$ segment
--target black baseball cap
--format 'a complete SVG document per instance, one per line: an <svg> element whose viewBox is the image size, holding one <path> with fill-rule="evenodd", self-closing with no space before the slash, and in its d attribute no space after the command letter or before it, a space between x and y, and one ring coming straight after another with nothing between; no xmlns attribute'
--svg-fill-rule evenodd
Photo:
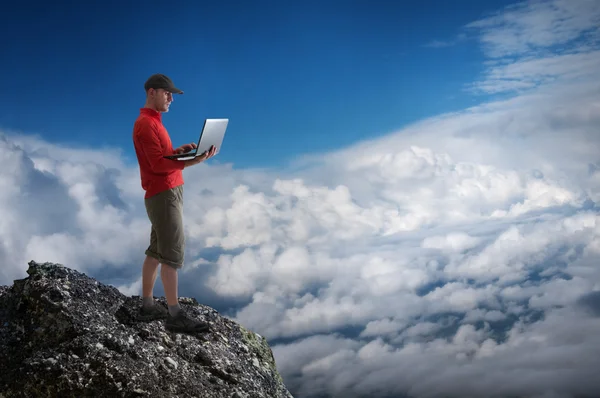
<svg viewBox="0 0 600 398"><path fill-rule="evenodd" d="M172 93L183 94L183 91L175 87L171 79L163 74L154 74L147 79L144 86L146 91L151 88L156 89L163 89Z"/></svg>

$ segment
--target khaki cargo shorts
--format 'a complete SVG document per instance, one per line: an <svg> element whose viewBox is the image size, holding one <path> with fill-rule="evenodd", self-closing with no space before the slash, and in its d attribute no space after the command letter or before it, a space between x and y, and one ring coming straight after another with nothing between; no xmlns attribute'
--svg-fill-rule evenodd
<svg viewBox="0 0 600 398"><path fill-rule="evenodd" d="M145 199L145 205L148 216L152 226L150 238L150 244L145 254L158 260L162 264L166 264L177 269L183 268L184 258L185 241L182 216L183 204L183 184L174 188L164 191Z"/></svg>

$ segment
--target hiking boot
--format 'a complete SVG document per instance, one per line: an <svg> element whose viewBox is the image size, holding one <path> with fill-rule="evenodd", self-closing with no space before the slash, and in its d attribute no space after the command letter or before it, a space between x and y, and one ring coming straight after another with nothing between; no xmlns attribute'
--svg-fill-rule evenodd
<svg viewBox="0 0 600 398"><path fill-rule="evenodd" d="M168 310L161 304L156 303L151 306L142 306L139 311L138 315L138 319L142 321L152 321L157 320L166 319L168 314Z"/></svg>
<svg viewBox="0 0 600 398"><path fill-rule="evenodd" d="M203 332L208 331L209 327L208 323L201 321L194 320L189 317L188 316L182 308L175 317L171 316L170 313L167 314L166 327L168 331L175 332L190 333Z"/></svg>

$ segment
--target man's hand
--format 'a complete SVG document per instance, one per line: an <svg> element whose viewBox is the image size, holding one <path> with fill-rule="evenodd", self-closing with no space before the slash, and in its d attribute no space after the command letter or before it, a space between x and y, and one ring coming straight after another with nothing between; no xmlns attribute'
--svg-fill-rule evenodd
<svg viewBox="0 0 600 398"><path fill-rule="evenodd" d="M185 163L184 168L198 164L214 156L216 152L216 147L213 145L211 148L200 155L196 156L194 159L186 160L185 159Z"/></svg>
<svg viewBox="0 0 600 398"><path fill-rule="evenodd" d="M185 144L178 148L174 150L175 154L178 154L187 152L192 150L196 148L198 146L194 143L189 143L191 144Z"/></svg>

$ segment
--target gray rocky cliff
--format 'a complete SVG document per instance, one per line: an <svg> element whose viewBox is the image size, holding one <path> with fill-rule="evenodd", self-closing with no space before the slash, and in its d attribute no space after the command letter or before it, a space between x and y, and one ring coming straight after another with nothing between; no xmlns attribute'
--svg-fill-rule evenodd
<svg viewBox="0 0 600 398"><path fill-rule="evenodd" d="M197 318L210 322L210 331L198 335L176 334L165 330L164 321L137 322L136 315L142 299L138 296L129 297L122 294L115 288L101 283L77 271L58 264L29 262L28 278L14 281L13 286L0 286L0 398L19 397L132 397L265 398L292 397L285 387L268 344L264 338L221 316L211 308L197 303L195 299L181 298L180 303L184 309ZM167 305L163 297L157 298L158 304Z"/></svg>

